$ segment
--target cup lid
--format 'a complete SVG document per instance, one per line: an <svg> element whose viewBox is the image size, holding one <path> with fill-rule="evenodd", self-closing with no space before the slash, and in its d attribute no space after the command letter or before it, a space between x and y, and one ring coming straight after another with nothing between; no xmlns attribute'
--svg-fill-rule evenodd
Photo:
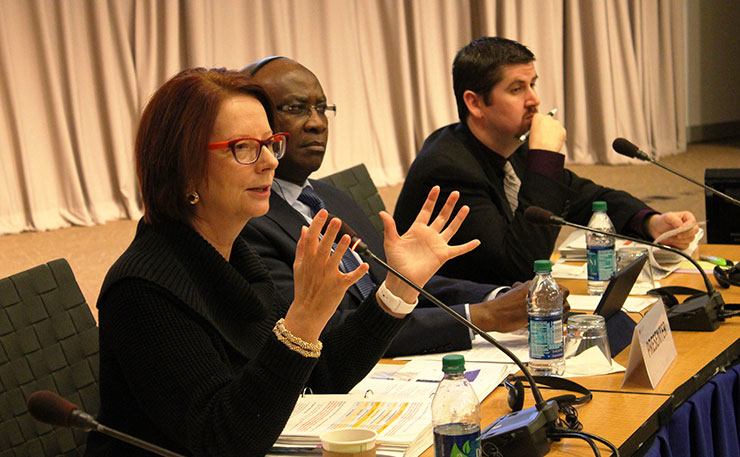
<svg viewBox="0 0 740 457"><path fill-rule="evenodd" d="M378 434L373 430L365 428L341 428L327 431L323 433L319 437L323 448L329 451L345 453L355 453L364 451L375 447L375 442Z"/></svg>

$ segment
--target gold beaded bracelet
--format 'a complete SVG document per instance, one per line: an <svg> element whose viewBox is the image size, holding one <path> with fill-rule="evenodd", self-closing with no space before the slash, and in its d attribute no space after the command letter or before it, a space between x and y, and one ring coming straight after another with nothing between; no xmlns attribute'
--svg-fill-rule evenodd
<svg viewBox="0 0 740 457"><path fill-rule="evenodd" d="M276 336L278 340L284 344L290 349L306 357L317 358L320 356L323 345L321 341L314 343L309 343L291 333L284 325L284 318L280 318L276 323L273 329L273 332Z"/></svg>

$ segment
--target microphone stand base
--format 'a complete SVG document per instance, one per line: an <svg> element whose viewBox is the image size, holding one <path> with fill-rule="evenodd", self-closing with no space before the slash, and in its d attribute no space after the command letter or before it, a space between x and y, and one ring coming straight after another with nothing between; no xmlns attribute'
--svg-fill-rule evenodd
<svg viewBox="0 0 740 457"><path fill-rule="evenodd" d="M516 411L501 417L488 426L481 434L481 450L484 457L504 456L509 457L543 457L550 451L550 442L547 436L547 431L556 424L558 416L558 408L555 401L549 401L541 411L534 406L520 411Z"/></svg>
<svg viewBox="0 0 740 457"><path fill-rule="evenodd" d="M710 293L690 298L683 302L670 308L667 313L670 326L672 331L713 331L717 329L722 318L721 314L724 308L724 302L720 293L714 290Z"/></svg>

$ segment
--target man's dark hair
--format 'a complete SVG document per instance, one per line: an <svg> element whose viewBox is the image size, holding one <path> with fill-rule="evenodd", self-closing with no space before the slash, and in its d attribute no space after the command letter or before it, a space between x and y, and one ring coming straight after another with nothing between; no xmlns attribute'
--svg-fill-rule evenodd
<svg viewBox="0 0 740 457"><path fill-rule="evenodd" d="M469 90L485 97L484 101L489 105L491 89L503 79L503 66L514 64L525 64L535 60L534 54L525 46L515 41L499 37L482 37L473 41L461 49L457 54L453 62L452 74L454 91L460 120L464 122L469 113L463 97L464 91Z"/></svg>

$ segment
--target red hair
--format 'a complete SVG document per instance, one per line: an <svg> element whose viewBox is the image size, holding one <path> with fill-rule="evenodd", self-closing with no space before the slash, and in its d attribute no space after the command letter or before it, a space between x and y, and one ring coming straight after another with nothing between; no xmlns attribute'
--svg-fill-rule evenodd
<svg viewBox="0 0 740 457"><path fill-rule="evenodd" d="M193 190L193 185L205 177L207 147L222 101L237 95L246 95L256 98L264 107L270 126L274 128L274 106L264 90L248 76L239 72L222 69L195 68L182 71L162 85L153 95L142 113L135 144L135 162L144 205L144 219L148 224L165 220L176 220L188 223L194 216L194 206L188 203L187 194Z"/></svg>

